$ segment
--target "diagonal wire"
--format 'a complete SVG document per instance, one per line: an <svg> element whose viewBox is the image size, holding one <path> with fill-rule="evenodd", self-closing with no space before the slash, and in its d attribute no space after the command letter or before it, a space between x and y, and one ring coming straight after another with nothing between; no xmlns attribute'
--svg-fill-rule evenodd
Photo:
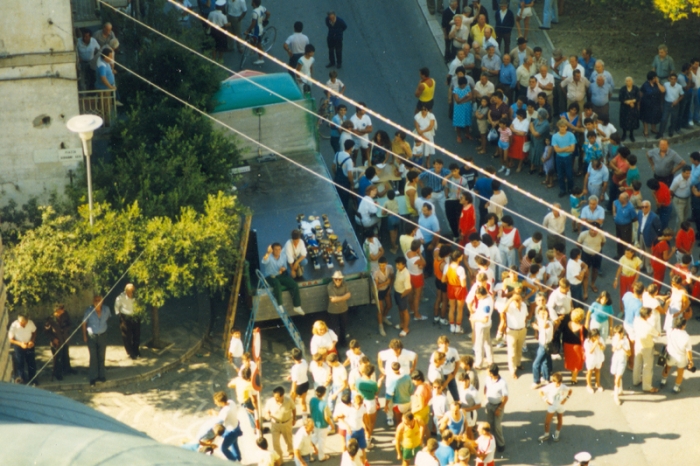
<svg viewBox="0 0 700 466"><path fill-rule="evenodd" d="M270 93L305 112L309 113L335 127L340 128L338 124L288 98L261 84L247 76L241 74L189 47L146 24L132 17L110 5L103 2L104 5L125 16L145 28L178 45L217 66L256 86ZM574 223L583 224L590 229L595 230L600 234L624 245L637 252L643 251L593 225L590 225L581 219L565 214L570 217ZM409 159L393 152L388 148L373 144L381 150L398 158L422 171L430 171L424 167ZM522 219L538 228L543 229L543 226L532 219L506 206L499 206L504 210ZM657 280L652 276L639 270L637 274L663 287L672 288L669 284ZM613 263L627 270L628 266L622 266L617 260L600 252L600 256ZM575 239L556 233L557 236L579 247L581 246ZM446 181L459 189L463 188L449 178L435 174L434 176ZM483 201L489 202L491 200L480 194L470 191L472 195L479 198ZM674 270L674 264L655 258L655 261L660 262ZM503 181L494 175L483 170L485 175L496 180ZM700 299L688 295L688 299L700 303ZM365 136L360 134L359 138L367 142L372 142ZM344 98L344 94L340 94L327 88L336 96ZM460 158L460 162L470 165L470 163ZM565 213L562 209L559 209L560 214ZM549 209L556 209L553 204ZM246 42L247 47L253 47ZM695 277L689 277L695 281ZM235 38L240 41L237 37L230 35ZM178 4L182 8L189 11ZM269 57L275 58L265 54Z"/></svg>

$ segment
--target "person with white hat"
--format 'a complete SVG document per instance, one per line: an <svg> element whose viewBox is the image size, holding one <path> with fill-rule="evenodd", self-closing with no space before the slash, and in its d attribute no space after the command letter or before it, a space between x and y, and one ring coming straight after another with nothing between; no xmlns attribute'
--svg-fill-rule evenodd
<svg viewBox="0 0 700 466"><path fill-rule="evenodd" d="M346 332L347 324L348 301L352 296L344 280L344 277L341 271L335 271L332 277L332 283L328 284L329 305L328 310L329 317L333 318L330 326L338 336L338 344L344 347L349 336Z"/></svg>
<svg viewBox="0 0 700 466"><path fill-rule="evenodd" d="M580 452L574 456L575 463L573 464L580 466L590 466L590 461L592 460L592 456L590 453L586 452Z"/></svg>
<svg viewBox="0 0 700 466"><path fill-rule="evenodd" d="M222 29L211 27L209 33L215 41L215 48L213 54L213 58L223 64L223 53L227 51L228 43L228 38L224 30L231 26L224 12L224 8L226 7L226 0L217 0L215 4L215 9L208 14L208 21Z"/></svg>

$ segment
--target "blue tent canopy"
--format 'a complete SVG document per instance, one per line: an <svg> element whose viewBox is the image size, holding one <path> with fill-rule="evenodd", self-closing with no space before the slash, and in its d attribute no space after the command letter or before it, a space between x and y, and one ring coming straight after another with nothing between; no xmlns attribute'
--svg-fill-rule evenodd
<svg viewBox="0 0 700 466"><path fill-rule="evenodd" d="M293 100L301 100L303 96L297 84L288 73L276 73L249 77L247 80L241 78L224 81L214 97L216 105L212 113L216 113L281 103L286 100L271 93L268 88L286 99Z"/></svg>

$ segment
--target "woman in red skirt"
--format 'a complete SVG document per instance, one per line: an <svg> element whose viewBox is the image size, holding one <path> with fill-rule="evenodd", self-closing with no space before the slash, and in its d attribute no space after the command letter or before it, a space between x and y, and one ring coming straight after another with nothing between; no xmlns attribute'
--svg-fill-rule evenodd
<svg viewBox="0 0 700 466"><path fill-rule="evenodd" d="M563 328L563 334L562 338L564 350L564 367L571 372L571 384L576 384L577 380L578 372L583 369L585 358L583 344L588 335L588 331L583 324L585 316L585 311L579 307L571 311L570 320Z"/></svg>
<svg viewBox="0 0 700 466"><path fill-rule="evenodd" d="M524 146L528 139L529 123L526 110L520 109L515 112L516 117L511 124L512 140L509 150L508 155L510 159L519 160L516 172L520 172L522 169L523 162L529 154L528 151L524 151Z"/></svg>
<svg viewBox="0 0 700 466"><path fill-rule="evenodd" d="M673 237L673 231L667 228L663 230L662 235L658 237L656 244L652 246L651 251L652 255L659 260L651 259L651 265L653 272L654 281L660 286L664 282L666 271L666 264L676 249L675 247L670 247L669 242Z"/></svg>

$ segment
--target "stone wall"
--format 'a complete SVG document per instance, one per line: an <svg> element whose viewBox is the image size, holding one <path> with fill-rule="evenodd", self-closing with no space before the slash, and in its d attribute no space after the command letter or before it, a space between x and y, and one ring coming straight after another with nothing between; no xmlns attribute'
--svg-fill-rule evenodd
<svg viewBox="0 0 700 466"><path fill-rule="evenodd" d="M74 151L81 147L79 138L68 131L65 125L68 120L79 113L76 61L70 2L63 0L44 0L40 2L0 2L0 102L4 103L0 117L0 204L5 204L12 198L20 204L35 196L44 201L52 191L62 192L69 179L69 170L75 170L82 159L82 151Z"/></svg>

